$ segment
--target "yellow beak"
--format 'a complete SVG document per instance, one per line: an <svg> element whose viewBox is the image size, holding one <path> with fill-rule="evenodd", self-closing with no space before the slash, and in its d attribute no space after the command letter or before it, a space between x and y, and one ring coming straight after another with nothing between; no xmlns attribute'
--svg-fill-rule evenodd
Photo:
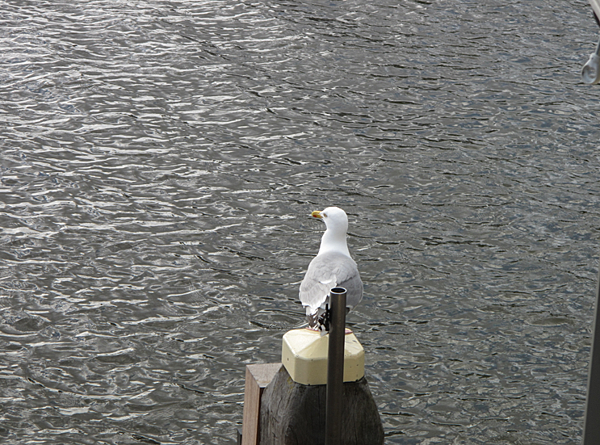
<svg viewBox="0 0 600 445"><path fill-rule="evenodd" d="M313 211L311 214L311 216L317 218L322 219L323 217L321 211Z"/></svg>

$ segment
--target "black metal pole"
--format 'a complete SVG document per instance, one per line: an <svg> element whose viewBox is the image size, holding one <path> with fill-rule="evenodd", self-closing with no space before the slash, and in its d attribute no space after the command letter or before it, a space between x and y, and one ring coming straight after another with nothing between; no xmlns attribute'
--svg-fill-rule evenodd
<svg viewBox="0 0 600 445"><path fill-rule="evenodd" d="M346 295L347 291L343 288L333 288L330 292L330 301L331 319L329 335L327 372L326 403L326 430L325 445L341 445L341 440L342 414L343 400L342 402L345 338Z"/></svg>
<svg viewBox="0 0 600 445"><path fill-rule="evenodd" d="M596 296L596 300L595 315L593 327L591 350L591 355L588 378L588 389L585 414L583 441L583 445L596 445L600 444L600 318L600 311L599 307L600 301L600 270L599 268L598 286Z"/></svg>

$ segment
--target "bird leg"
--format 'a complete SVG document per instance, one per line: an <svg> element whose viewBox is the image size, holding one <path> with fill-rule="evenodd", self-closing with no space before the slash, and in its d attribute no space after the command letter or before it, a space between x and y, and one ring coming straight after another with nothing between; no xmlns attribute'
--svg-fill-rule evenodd
<svg viewBox="0 0 600 445"><path fill-rule="evenodd" d="M331 311L328 303L326 303L325 307L325 311L321 316L319 319L319 323L322 327L321 331L323 332L323 331L328 333L330 330L331 322L332 320L331 315Z"/></svg>

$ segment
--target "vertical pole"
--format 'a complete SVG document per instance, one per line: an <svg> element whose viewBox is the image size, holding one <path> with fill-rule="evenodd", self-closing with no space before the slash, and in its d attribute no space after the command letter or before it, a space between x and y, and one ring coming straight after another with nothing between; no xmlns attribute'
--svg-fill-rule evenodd
<svg viewBox="0 0 600 445"><path fill-rule="evenodd" d="M341 440L343 379L344 361L345 335L346 297L347 290L340 287L331 289L330 294L331 320L329 336L327 372L326 403L326 430L325 445L341 445Z"/></svg>
<svg viewBox="0 0 600 445"><path fill-rule="evenodd" d="M588 378L588 389L585 414L585 418L583 440L583 445L595 445L600 444L600 311L599 307L600 299L600 270L599 268L598 289L597 287L595 314L593 329L591 351L591 355Z"/></svg>

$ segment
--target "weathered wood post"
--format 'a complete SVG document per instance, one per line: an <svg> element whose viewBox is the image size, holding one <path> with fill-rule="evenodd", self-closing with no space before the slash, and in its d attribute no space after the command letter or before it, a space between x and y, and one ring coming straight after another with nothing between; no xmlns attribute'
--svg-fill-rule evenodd
<svg viewBox="0 0 600 445"><path fill-rule="evenodd" d="M588 387L584 420L583 445L595 445L600 444L600 307L600 270L599 268L596 295L596 299L595 316L593 324L591 355L589 364L588 383Z"/></svg>
<svg viewBox="0 0 600 445"><path fill-rule="evenodd" d="M260 409L258 414L250 416L250 411L256 411L256 402L250 402L254 408L249 408L248 417L250 423L259 420L255 427L247 424L246 403L249 394L245 394L244 419L242 443L264 445L326 445L326 413L328 348L331 334L322 336L320 332L308 329L295 329L284 334L282 348L282 363L262 392L259 403ZM342 411L341 418L337 425L339 429L339 443L346 445L382 445L384 440L383 428L378 410L364 375L364 349L353 333L345 333L342 326L342 332L344 346L342 374L343 378L341 399L338 395L338 402ZM252 437L246 437L246 431L252 431Z"/></svg>
<svg viewBox="0 0 600 445"><path fill-rule="evenodd" d="M326 376L328 335L321 337L319 333L307 329L292 330L284 335L283 356L283 365L265 389L262 397L260 415L260 445L324 445L326 436L325 424L326 412ZM383 429L377 408L364 374L364 350L354 335L350 333L345 335L344 379L342 397L341 443L345 445L383 445Z"/></svg>
<svg viewBox="0 0 600 445"><path fill-rule="evenodd" d="M588 375L588 382L586 404L584 416L583 445L595 445L600 444L600 306L600 270L599 268L596 295L595 315L593 325L591 352ZM600 82L600 41L599 41L594 52L588 61L583 67L582 74L583 81L588 84L596 84ZM588 0L592 7L597 24L600 26L600 0Z"/></svg>

